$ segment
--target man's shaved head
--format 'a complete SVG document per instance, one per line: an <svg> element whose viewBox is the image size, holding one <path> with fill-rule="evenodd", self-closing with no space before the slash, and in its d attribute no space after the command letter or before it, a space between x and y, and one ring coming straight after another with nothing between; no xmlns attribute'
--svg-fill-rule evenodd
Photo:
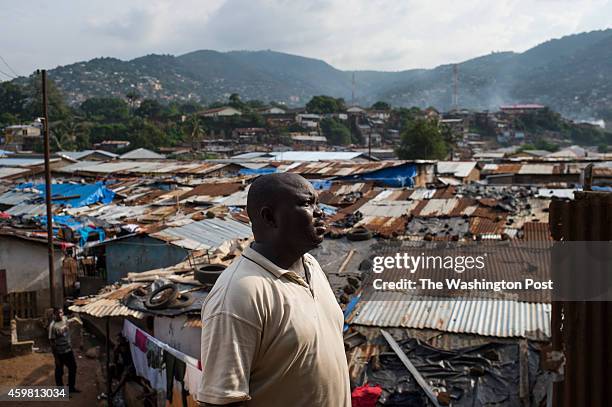
<svg viewBox="0 0 612 407"><path fill-rule="evenodd" d="M318 206L316 191L308 181L299 175L292 173L278 173L259 177L251 184L247 199L247 211L250 219L255 240L253 247L261 253L287 267L293 264L300 256L318 246L324 239L325 228L322 212Z"/></svg>
<svg viewBox="0 0 612 407"><path fill-rule="evenodd" d="M252 223L257 222L261 208L266 206L270 207L274 207L276 202L291 190L303 188L304 185L308 185L308 181L298 174L290 173L276 173L258 177L251 185L248 192L247 201L247 212Z"/></svg>

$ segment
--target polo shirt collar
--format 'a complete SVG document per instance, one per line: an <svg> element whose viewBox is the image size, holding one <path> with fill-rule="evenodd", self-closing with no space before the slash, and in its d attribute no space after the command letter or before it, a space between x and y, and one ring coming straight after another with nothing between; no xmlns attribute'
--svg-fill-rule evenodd
<svg viewBox="0 0 612 407"><path fill-rule="evenodd" d="M308 287L308 284L299 276L294 272L280 267L255 250L249 246L243 250L242 256L254 262L263 268L271 273L278 278L280 278L284 275L292 280L294 280L300 284ZM306 274L310 272L307 266L308 262L304 262L305 270ZM301 257L304 259L304 256Z"/></svg>

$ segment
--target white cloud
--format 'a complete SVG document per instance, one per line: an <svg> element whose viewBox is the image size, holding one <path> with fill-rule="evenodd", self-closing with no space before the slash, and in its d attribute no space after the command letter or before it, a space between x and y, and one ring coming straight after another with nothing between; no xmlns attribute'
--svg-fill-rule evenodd
<svg viewBox="0 0 612 407"><path fill-rule="evenodd" d="M167 53L178 54L200 49L270 49L323 59L340 69L372 69L395 70L433 66L464 60L494 51L507 50L523 51L551 38L610 26L608 18L612 13L612 0L462 0L423 1L419 0L274 0L167 0L46 1L38 0L28 2L4 1L0 14L3 23L0 38L0 53L18 72L26 74L39 67L53 67L99 56L112 56L127 59L150 53Z"/></svg>

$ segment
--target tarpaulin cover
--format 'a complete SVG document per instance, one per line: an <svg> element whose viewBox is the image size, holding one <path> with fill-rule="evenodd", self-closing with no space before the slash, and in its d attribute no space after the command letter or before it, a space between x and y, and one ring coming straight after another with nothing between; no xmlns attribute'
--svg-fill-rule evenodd
<svg viewBox="0 0 612 407"><path fill-rule="evenodd" d="M79 242L79 246L84 246L87 241L90 234L94 233L98 233L99 241L105 241L105 233L103 229L89 226L88 224L84 224L80 221L71 216L65 215L53 215L54 235L58 233L59 226L64 226L78 233L80 237ZM47 216L40 216L38 219L43 226L47 225Z"/></svg>
<svg viewBox="0 0 612 407"><path fill-rule="evenodd" d="M522 405L519 396L520 370L518 343L488 343L483 345L448 351L435 348L412 338L398 342L402 349L419 372L432 387L445 390L450 396L454 407L515 406ZM364 382L380 385L384 390L378 402L384 406L421 406L428 405L426 395L394 352L390 351L379 355L379 365L375 368L371 362L366 369ZM546 388L552 377L539 369L539 352L530 344L528 354L528 366L529 388L527 392L531 398L531 405L539 405L546 393Z"/></svg>
<svg viewBox="0 0 612 407"><path fill-rule="evenodd" d="M239 174L242 175L263 175L267 174L276 173L278 169L274 168L262 168L256 169L244 168L239 170Z"/></svg>
<svg viewBox="0 0 612 407"><path fill-rule="evenodd" d="M320 203L319 202L318 206L323 212L326 216L331 216L336 214L337 213L337 209L336 207Z"/></svg>
<svg viewBox="0 0 612 407"><path fill-rule="evenodd" d="M317 190L328 190L331 188L332 182L331 180L310 180L310 182L316 191Z"/></svg>
<svg viewBox="0 0 612 407"><path fill-rule="evenodd" d="M385 168L371 172L362 174L351 175L338 178L339 180L362 181L373 181L379 184L390 187L412 187L414 184L414 179L417 174L417 167L413 164L405 164L398 166Z"/></svg>
<svg viewBox="0 0 612 407"><path fill-rule="evenodd" d="M79 207L86 206L97 203L107 204L111 203L115 195L114 192L106 188L103 182L99 182L92 184L51 184L51 193L54 204L62 205L72 207ZM45 199L45 184L39 184L26 183L18 185L16 189L21 190L27 188L34 188L39 191L41 198ZM65 197L69 199L59 199Z"/></svg>

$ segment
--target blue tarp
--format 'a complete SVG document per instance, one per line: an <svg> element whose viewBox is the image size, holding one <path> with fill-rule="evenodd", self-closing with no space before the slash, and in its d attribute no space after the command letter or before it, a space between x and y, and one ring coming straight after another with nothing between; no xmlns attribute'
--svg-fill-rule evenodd
<svg viewBox="0 0 612 407"><path fill-rule="evenodd" d="M242 175L264 175L274 173L278 172L276 168L266 168L254 169L244 168L239 170L239 174Z"/></svg>
<svg viewBox="0 0 612 407"><path fill-rule="evenodd" d="M105 187L104 183L100 182L92 184L51 184L51 194L55 204L73 207L82 207L97 203L107 204L111 203L115 195L115 193ZM45 199L45 184L39 184L25 183L17 186L16 189L21 190L27 188L34 188L39 191L41 198ZM65 200L55 198L61 198L64 197L73 197Z"/></svg>
<svg viewBox="0 0 612 407"><path fill-rule="evenodd" d="M337 210L337 208L336 207L320 203L319 202L318 206L323 212L326 216L331 216L336 214Z"/></svg>
<svg viewBox="0 0 612 407"><path fill-rule="evenodd" d="M612 186L592 186L592 190L595 191L612 192Z"/></svg>
<svg viewBox="0 0 612 407"><path fill-rule="evenodd" d="M367 173L342 177L337 180L363 181L373 181L388 187L412 187L414 184L414 178L417 174L417 167L413 164L404 164L399 166L382 169Z"/></svg>
<svg viewBox="0 0 612 407"><path fill-rule="evenodd" d="M53 215L54 236L58 233L60 226L66 227L80 234L79 246L84 246L87 241L90 234L96 232L98 233L99 241L105 241L105 231L101 228L92 228L91 226L85 225L73 217L66 215ZM47 225L47 216L40 216L38 219L43 226Z"/></svg>
<svg viewBox="0 0 612 407"><path fill-rule="evenodd" d="M313 186L315 190L328 190L331 188L332 182L331 180L310 180L310 182Z"/></svg>

